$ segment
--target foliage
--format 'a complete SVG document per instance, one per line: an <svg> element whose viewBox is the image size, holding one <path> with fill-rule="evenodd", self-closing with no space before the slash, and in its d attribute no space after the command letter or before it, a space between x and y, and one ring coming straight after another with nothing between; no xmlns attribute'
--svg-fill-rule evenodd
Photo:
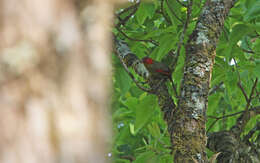
<svg viewBox="0 0 260 163"><path fill-rule="evenodd" d="M217 117L245 110L247 104L242 89L246 92L247 96L249 96L256 78L260 78L260 0L239 0L231 11L228 19L227 19L217 47L214 67L212 75L211 86L211 91L209 97L207 115ZM165 163L172 162L169 137L165 124L163 120L155 97L144 92L137 88L135 84L124 70L116 56L113 56L114 70L114 93L112 105L113 119L114 141L112 154L114 162L151 162ZM157 60L162 60L168 55L171 50L176 51L186 17L187 9L175 0L155 0L148 3L141 2L137 7L137 10L126 22L114 29L114 33L119 37L128 43L132 51L140 58L148 55ZM240 114L237 115L217 120L213 118L208 118L207 125L209 132L225 130L236 124L236 120ZM195 27L196 22L205 1L194 0L193 3L191 18L184 38L184 44ZM173 78L179 88L181 80L185 56L185 50L182 46L175 71L174 70ZM260 105L260 84L258 84L253 98L251 103L251 107ZM243 134L248 133L260 119L259 115L252 118L247 125ZM118 9L117 15L122 20L132 13L133 9L128 10ZM118 18L116 24L121 23ZM260 133L256 132L254 137ZM180 1L185 4L187 1ZM238 87L239 82L242 88ZM131 2L129 6L134 5Z"/></svg>

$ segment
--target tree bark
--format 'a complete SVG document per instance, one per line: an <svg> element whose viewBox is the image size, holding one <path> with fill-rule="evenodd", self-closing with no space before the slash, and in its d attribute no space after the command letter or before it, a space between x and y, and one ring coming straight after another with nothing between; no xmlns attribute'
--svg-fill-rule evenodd
<svg viewBox="0 0 260 163"><path fill-rule="evenodd" d="M226 18L230 10L234 4L235 0L207 0L193 32L190 36L188 42L185 47L186 49L186 57L184 71L184 76L181 88L181 97L178 106L178 108L172 118L173 126L171 133L170 132L172 142L174 149L174 161L177 163L198 162L200 163L207 162L207 157L205 152L206 148L206 142L207 138L205 133L206 115L209 88L214 60L215 54L216 46Z"/></svg>

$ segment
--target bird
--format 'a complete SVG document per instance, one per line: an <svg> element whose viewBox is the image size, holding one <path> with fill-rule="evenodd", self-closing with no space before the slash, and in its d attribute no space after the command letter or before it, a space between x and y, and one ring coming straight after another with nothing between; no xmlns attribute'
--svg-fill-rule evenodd
<svg viewBox="0 0 260 163"><path fill-rule="evenodd" d="M172 83L172 87L175 95L176 95L177 98L178 96L177 90L174 84L173 80L171 76L173 71L165 64L161 62L156 61L149 57L144 57L143 59L142 57L142 62L151 75L151 78L156 79L168 80Z"/></svg>
<svg viewBox="0 0 260 163"><path fill-rule="evenodd" d="M151 75L152 78L161 79L159 78L163 79L167 79L172 80L171 76L172 72L170 68L165 64L161 62L156 61L149 57L146 57L142 58L142 61L144 65Z"/></svg>

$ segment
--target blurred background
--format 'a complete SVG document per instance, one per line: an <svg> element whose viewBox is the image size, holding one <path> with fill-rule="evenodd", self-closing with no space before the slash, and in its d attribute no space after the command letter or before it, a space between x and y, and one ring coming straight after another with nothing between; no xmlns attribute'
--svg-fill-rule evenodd
<svg viewBox="0 0 260 163"><path fill-rule="evenodd" d="M112 1L103 0L7 0L0 0L0 127L1 131L0 138L0 163L84 163L92 162L98 163L107 162L109 145L111 144L110 122L108 114L111 83L110 44L110 31L113 15Z"/></svg>

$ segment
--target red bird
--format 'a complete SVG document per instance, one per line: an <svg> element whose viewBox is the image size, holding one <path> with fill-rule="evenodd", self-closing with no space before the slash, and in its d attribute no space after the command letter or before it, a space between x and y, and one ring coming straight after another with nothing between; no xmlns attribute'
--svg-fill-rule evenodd
<svg viewBox="0 0 260 163"><path fill-rule="evenodd" d="M175 96L178 97L178 95L177 90L171 77L172 71L168 66L161 62L156 61L148 57L144 57L142 60L142 61L146 68L149 72L150 73L152 78L167 79L169 79L172 84L172 86Z"/></svg>
<svg viewBox="0 0 260 163"><path fill-rule="evenodd" d="M142 60L143 63L151 75L152 77L157 78L166 78L171 80L172 82L172 80L171 76L172 72L168 66L161 62L156 61L151 58L147 57L144 57Z"/></svg>

